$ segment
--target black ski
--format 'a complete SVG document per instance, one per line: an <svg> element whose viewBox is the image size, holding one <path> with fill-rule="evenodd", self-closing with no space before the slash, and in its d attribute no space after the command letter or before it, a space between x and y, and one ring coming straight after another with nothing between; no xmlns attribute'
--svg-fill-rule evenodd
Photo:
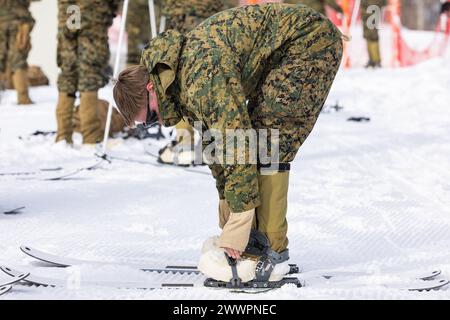
<svg viewBox="0 0 450 320"><path fill-rule="evenodd" d="M20 214L22 210L26 208L24 205L23 207L19 207L14 209L3 212L6 215L13 215Z"/></svg>
<svg viewBox="0 0 450 320"><path fill-rule="evenodd" d="M54 172L61 171L64 169L60 167L55 167L57 168L48 168L40 169L36 171L32 171L14 172L6 172L0 173L0 176L25 176L36 175L47 172Z"/></svg>
<svg viewBox="0 0 450 320"><path fill-rule="evenodd" d="M12 288L12 286L10 285L6 285L8 286L4 286L0 287L0 296L1 296L9 292Z"/></svg>

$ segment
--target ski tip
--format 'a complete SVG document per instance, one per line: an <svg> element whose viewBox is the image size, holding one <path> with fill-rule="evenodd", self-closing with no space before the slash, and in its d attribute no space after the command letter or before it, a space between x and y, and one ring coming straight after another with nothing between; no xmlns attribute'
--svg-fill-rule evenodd
<svg viewBox="0 0 450 320"><path fill-rule="evenodd" d="M0 296L7 293L8 292L12 289L12 286L10 285L6 285L8 286L4 286L0 287Z"/></svg>
<svg viewBox="0 0 450 320"><path fill-rule="evenodd" d="M11 277L16 278L19 280L22 280L26 278L31 274L27 272L23 272L8 266L2 265L0 265L0 270L7 275Z"/></svg>

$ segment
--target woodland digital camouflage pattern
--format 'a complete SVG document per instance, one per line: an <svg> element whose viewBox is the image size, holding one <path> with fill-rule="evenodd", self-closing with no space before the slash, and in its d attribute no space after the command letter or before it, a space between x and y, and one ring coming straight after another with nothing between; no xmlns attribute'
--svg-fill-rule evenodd
<svg viewBox="0 0 450 320"><path fill-rule="evenodd" d="M28 24L31 30L35 22L29 10L30 0L0 0L0 72L5 72L8 65L11 71L13 71L20 69L27 69L27 58L31 47L30 45L26 48L22 50L18 50L15 45L19 25L24 24Z"/></svg>
<svg viewBox="0 0 450 320"><path fill-rule="evenodd" d="M334 0L286 0L283 2L290 4L303 4L311 8L312 8L318 12L324 14L326 14L325 6L327 5L334 9L336 11L342 13L342 9L338 3Z"/></svg>
<svg viewBox="0 0 450 320"><path fill-rule="evenodd" d="M155 85L164 126L174 126L184 115L192 125L195 119L201 121L204 129L215 129L223 132L227 129L280 129L280 162L291 162L300 147L312 130L328 94L342 57L342 35L327 18L307 7L277 4L248 6L228 10L214 16L184 36L170 29L152 41L143 55L141 63L149 69L150 77ZM216 164L211 166L221 199L226 199L233 213L244 212L260 205L257 164L228 164ZM227 147L219 144L218 149Z"/></svg>
<svg viewBox="0 0 450 320"><path fill-rule="evenodd" d="M373 27L369 27L368 22L371 17L374 13L369 11L368 13L368 8L373 5L379 6L381 8L387 5L387 0L362 0L361 3L361 16L363 24L364 32L364 38L369 41L377 41L379 40L379 36L378 29Z"/></svg>
<svg viewBox="0 0 450 320"><path fill-rule="evenodd" d="M57 63L61 70L58 80L58 91L73 94L77 91L85 92L92 91L96 91L108 83L108 66L110 55L108 40L108 29L112 24L112 22L121 0L58 0L58 38ZM75 5L79 6L81 15L81 29L69 29L66 23L71 14L66 11L70 5Z"/></svg>
<svg viewBox="0 0 450 320"><path fill-rule="evenodd" d="M165 0L164 2L162 14L167 17L167 24L166 29L174 29L181 33L187 33L202 22L207 18L225 9L223 2L220 0L186 0L182 1L178 0Z"/></svg>

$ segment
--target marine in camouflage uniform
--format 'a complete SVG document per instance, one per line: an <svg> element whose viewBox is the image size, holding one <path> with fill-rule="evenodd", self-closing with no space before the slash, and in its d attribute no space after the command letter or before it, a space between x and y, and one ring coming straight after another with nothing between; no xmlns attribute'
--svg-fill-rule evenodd
<svg viewBox="0 0 450 320"><path fill-rule="evenodd" d="M221 163L210 164L210 168L215 178L220 200L220 220L223 231L219 242L221 247L242 251L247 244L256 207L256 222L253 226L268 236L273 250L282 253L288 247L286 214L290 164L312 130L321 111L337 72L342 58L342 34L326 17L305 6L293 6L278 4L267 4L230 9L214 16L184 36L173 30L169 30L152 41L144 52L141 63L148 69L150 81L154 83L161 118L164 126L174 126L185 116L193 126L194 121L200 121L204 130L215 129L224 134L226 129L279 129L279 141L280 157L273 165L279 169L262 173L257 164ZM215 150L226 150L226 145L218 143Z"/></svg>
<svg viewBox="0 0 450 320"><path fill-rule="evenodd" d="M72 120L76 91L81 93L80 110L81 131L84 144L94 144L100 141L102 137L101 125L97 115L98 95L98 90L107 84L109 79L108 73L110 53L108 41L108 30L112 22L121 0L58 0L58 34L57 63L61 70L58 81L59 98L56 113L58 127L56 141L64 140L71 145L73 129ZM80 15L80 24L79 28L72 22L76 22L77 12L70 11L70 6L78 6Z"/></svg>
<svg viewBox="0 0 450 320"><path fill-rule="evenodd" d="M385 6L387 5L387 0L361 0L361 16L363 24L364 38L366 38L369 57L369 61L366 67L370 67L375 68L381 67L381 55L379 42L379 38L378 25L374 26L372 22L381 21L381 16L380 19L374 19L374 12L369 10L371 6L375 5L381 9ZM381 14L381 10L379 11Z"/></svg>
<svg viewBox="0 0 450 320"><path fill-rule="evenodd" d="M4 73L5 80L9 78L10 71L13 73L12 80L18 96L18 104L31 104L32 102L28 95L28 83L26 73L28 67L27 60L30 49L31 49L30 34L35 22L29 10L31 0L0 0L0 73Z"/></svg>
<svg viewBox="0 0 450 320"><path fill-rule="evenodd" d="M336 1L337 0L286 0L283 2L290 4L302 4L314 9L316 11L322 14L326 15L326 10L325 6L327 5L334 9L336 12L343 13L343 11L341 7Z"/></svg>
<svg viewBox="0 0 450 320"><path fill-rule="evenodd" d="M139 64L142 51L145 46L151 39L151 33L148 0L131 0L129 4L126 29L128 34L128 47L127 64L132 65ZM160 3L163 1L155 1L155 13L157 21L156 20L157 29L159 26L159 19L161 8Z"/></svg>
<svg viewBox="0 0 450 320"><path fill-rule="evenodd" d="M207 18L225 9L224 4L222 0L165 0L162 12L167 20L166 29L172 29L182 33L187 33L193 29ZM178 161L178 165L190 165L194 159L193 151L194 141L194 129L186 121L182 120L176 125L177 133L176 141L168 145L160 150L159 162L169 164L174 164L175 157ZM191 156L183 156L189 154Z"/></svg>

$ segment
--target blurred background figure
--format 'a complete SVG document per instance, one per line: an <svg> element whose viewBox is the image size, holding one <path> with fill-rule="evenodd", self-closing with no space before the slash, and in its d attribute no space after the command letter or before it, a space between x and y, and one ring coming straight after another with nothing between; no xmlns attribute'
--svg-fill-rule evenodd
<svg viewBox="0 0 450 320"><path fill-rule="evenodd" d="M381 15L383 7L387 5L387 0L361 0L361 15L364 33L364 39L366 40L369 59L368 63L366 64L366 68L381 68L381 53L379 37L379 23L383 17L381 16L377 17L373 15L379 14ZM371 6L376 6L380 9L375 10L371 10Z"/></svg>
<svg viewBox="0 0 450 320"><path fill-rule="evenodd" d="M341 14L343 13L343 9L341 7L336 1L337 0L286 0L283 2L291 4L303 4L307 6L324 15L326 15L326 5L327 5L337 12Z"/></svg>
<svg viewBox="0 0 450 320"><path fill-rule="evenodd" d="M131 0L129 3L128 13L126 30L128 34L128 43L127 66L139 64L142 51L146 45L151 39L150 21L148 0ZM155 1L155 12L157 21L155 25L159 26L161 7L161 1Z"/></svg>
<svg viewBox="0 0 450 320"><path fill-rule="evenodd" d="M450 0L446 1L445 0L442 4L441 10L441 14L445 14L450 15Z"/></svg>
<svg viewBox="0 0 450 320"><path fill-rule="evenodd" d="M74 102L75 104L76 92L80 92L80 104L79 111L80 129L83 139L83 144L92 145L101 141L103 135L102 126L97 113L99 101L98 96L98 90L106 85L109 80L109 63L110 53L108 39L108 30L112 23L121 0L58 0L58 45L57 62L61 72L58 79L58 88L59 94L56 113L57 121L57 133L56 142L65 140L67 144L72 144Z"/></svg>
<svg viewBox="0 0 450 320"><path fill-rule="evenodd" d="M9 87L12 73L12 84L17 92L17 103L20 105L28 105L33 103L29 96L28 89L27 70L28 66L27 61L29 52L31 48L30 33L33 28L35 22L29 10L31 0L0 0L0 73L2 73L2 77L1 81L5 82L5 87Z"/></svg>

